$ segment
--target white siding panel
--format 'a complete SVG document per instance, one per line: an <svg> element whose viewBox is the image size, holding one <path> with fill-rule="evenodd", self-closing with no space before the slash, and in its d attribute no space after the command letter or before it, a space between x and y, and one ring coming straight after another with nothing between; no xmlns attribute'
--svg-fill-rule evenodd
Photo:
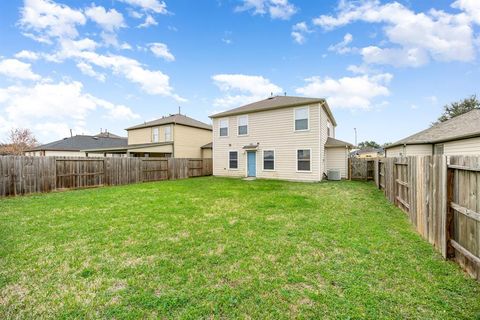
<svg viewBox="0 0 480 320"><path fill-rule="evenodd" d="M480 154L480 138L472 138L468 139L460 140L449 142L444 143L444 155L476 155Z"/></svg>
<svg viewBox="0 0 480 320"><path fill-rule="evenodd" d="M348 156L348 151L347 149L343 147L338 147L340 148L326 148L326 150L327 168L326 166L327 171L330 169L339 169L341 173L341 177L343 178L347 178Z"/></svg>
<svg viewBox="0 0 480 320"><path fill-rule="evenodd" d="M419 156L432 155L432 145L430 144L422 144L418 145L407 145L406 147L402 146L392 147L394 148L389 148L388 147L386 156L389 157L412 156Z"/></svg>
<svg viewBox="0 0 480 320"><path fill-rule="evenodd" d="M259 143L256 161L257 166L256 171L258 178L273 178L291 180L316 181L320 180L322 169L318 160L323 157L319 139L320 134L319 125L319 109L319 104L310 106L310 127L308 131L294 132L294 108L285 108L249 114L248 136L237 136L237 116L229 116L229 137L219 137L218 119L213 119L214 151L213 174L217 176L223 176L242 177L246 176L246 152L242 149L246 145ZM296 154L298 149L311 149L311 172L297 172ZM275 150L275 171L263 171L263 150ZM228 151L239 151L239 170L228 170Z"/></svg>

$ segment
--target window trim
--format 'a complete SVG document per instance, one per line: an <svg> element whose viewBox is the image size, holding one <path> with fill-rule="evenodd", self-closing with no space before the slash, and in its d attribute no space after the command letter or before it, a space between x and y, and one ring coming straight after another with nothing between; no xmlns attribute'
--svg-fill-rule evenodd
<svg viewBox="0 0 480 320"><path fill-rule="evenodd" d="M306 106L302 106L293 108L293 126L294 132L305 132L310 131L310 106L308 105ZM304 129L296 130L296 110L298 110L299 109L307 109L307 129Z"/></svg>
<svg viewBox="0 0 480 320"><path fill-rule="evenodd" d="M263 150L262 151L262 171L272 172L276 171L276 154L275 149L265 149ZM268 151L273 151L273 157L274 155L273 164L273 169L265 169L265 165L264 167L265 161L265 152Z"/></svg>
<svg viewBox="0 0 480 320"><path fill-rule="evenodd" d="M313 158L312 149L310 148L297 148L296 151L296 172L299 173L311 173L312 171L312 156ZM310 157L309 162L310 160L310 170L298 170L298 151L300 151L301 150L309 150Z"/></svg>
<svg viewBox="0 0 480 320"><path fill-rule="evenodd" d="M153 129L152 127L152 141L153 143L157 143L161 140L159 139L160 137L160 131L158 127L154 127ZM156 136L156 140L155 138Z"/></svg>
<svg viewBox="0 0 480 320"><path fill-rule="evenodd" d="M249 134L249 119L248 115L240 115L238 116L237 117L237 131L236 129L237 136L241 137L244 136L248 136ZM246 123L247 129L247 133L245 134L239 134L239 126L240 128L239 122L240 118L241 118L244 117L247 119L247 125Z"/></svg>
<svg viewBox="0 0 480 320"><path fill-rule="evenodd" d="M238 150L229 150L228 153L228 169L231 170L235 171L239 170L239 154ZM230 154L231 152L235 152L237 155L237 168L231 168L230 165Z"/></svg>
<svg viewBox="0 0 480 320"><path fill-rule="evenodd" d="M220 138L224 138L229 137L229 118L221 118L218 120L219 126L218 133ZM221 135L221 129L224 128L226 128L221 126L222 121L226 121L227 135Z"/></svg>

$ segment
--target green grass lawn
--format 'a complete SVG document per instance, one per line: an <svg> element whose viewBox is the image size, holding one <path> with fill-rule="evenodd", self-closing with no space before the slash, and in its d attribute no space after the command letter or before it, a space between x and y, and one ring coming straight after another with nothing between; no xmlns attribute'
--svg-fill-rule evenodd
<svg viewBox="0 0 480 320"><path fill-rule="evenodd" d="M0 199L0 319L19 318L286 318L357 318L480 319L480 285L464 274L456 264L443 261L440 255L413 230L403 212L389 204L372 184L357 182L335 182L312 184L260 180L252 181L206 177L202 178L73 191L4 199Z"/></svg>

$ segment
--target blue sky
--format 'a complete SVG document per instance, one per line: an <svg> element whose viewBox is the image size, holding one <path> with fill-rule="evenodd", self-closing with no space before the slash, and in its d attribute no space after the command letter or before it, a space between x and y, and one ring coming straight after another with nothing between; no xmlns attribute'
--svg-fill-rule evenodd
<svg viewBox="0 0 480 320"><path fill-rule="evenodd" d="M125 127L177 112L180 105L183 113L208 123L210 114L268 97L269 93L319 97L326 97L338 122L337 138L353 142L355 127L358 131L358 141L375 140L381 143L394 141L425 128L440 115L444 104L478 93L479 66L478 61L480 14L480 0L438 1L387 1L367 0L347 1L233 0L227 1L149 0L74 1L27 0L23 1L1 1L0 9L0 141L5 140L12 127L29 127L42 143L68 136L71 128L75 134L96 133L102 128L126 136Z"/></svg>

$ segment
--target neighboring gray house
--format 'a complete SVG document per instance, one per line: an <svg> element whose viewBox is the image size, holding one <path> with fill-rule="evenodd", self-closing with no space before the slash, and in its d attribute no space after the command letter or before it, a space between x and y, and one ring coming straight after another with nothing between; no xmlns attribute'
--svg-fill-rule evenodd
<svg viewBox="0 0 480 320"><path fill-rule="evenodd" d="M325 99L284 96L275 96L263 100L210 116L213 121L213 175L218 176L249 177L309 181L319 181L323 179L328 169L336 169L340 171L343 178L347 177L348 155L352 144L335 139L335 133L336 121Z"/></svg>
<svg viewBox="0 0 480 320"><path fill-rule="evenodd" d="M441 123L436 124L429 128L385 147L385 157L409 156L441 154L448 155L480 155L480 110L476 109Z"/></svg>
<svg viewBox="0 0 480 320"><path fill-rule="evenodd" d="M82 156L80 157L88 156L88 153L84 152L85 149L90 149L122 147L127 145L127 138L122 137L108 132L102 132L94 136L86 135L77 135L67 138L39 146L29 150L24 154L27 156ZM95 154L94 157L103 156L105 154Z"/></svg>

